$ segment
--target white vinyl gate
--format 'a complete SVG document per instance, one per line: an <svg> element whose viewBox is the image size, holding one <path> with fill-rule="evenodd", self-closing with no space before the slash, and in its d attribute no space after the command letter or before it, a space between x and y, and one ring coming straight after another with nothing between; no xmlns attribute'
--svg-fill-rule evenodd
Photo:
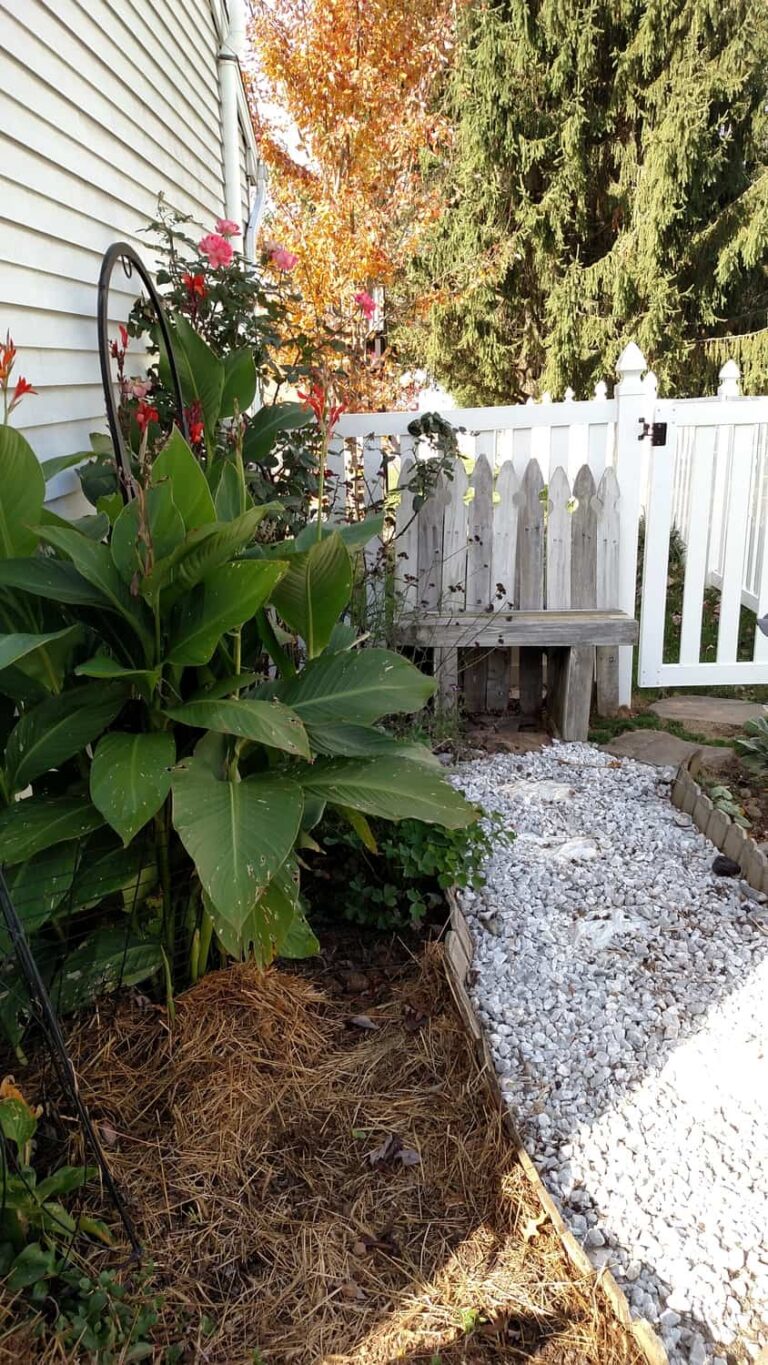
<svg viewBox="0 0 768 1365"><path fill-rule="evenodd" d="M519 483L531 459L535 459L547 486L559 468L571 485L582 465L588 465L597 487L607 467L615 469L619 486L620 549L616 606L630 615L635 613L638 533L643 515L646 519L646 556L641 598L641 632L638 680L640 687L701 687L768 684L768 640L759 630L746 658L739 658L738 641L742 606L762 616L768 612L768 397L741 397L738 366L731 359L722 366L717 397L676 400L658 399L655 379L638 347L630 342L619 359L613 397L601 381L592 400L575 402L569 389L561 402L544 395L541 402L498 408L445 410L440 415L456 429L462 454L473 461L484 454L497 481L510 463ZM429 456L429 450L408 431L416 412L343 414L329 452L331 517L342 521L367 502L379 500L404 462ZM669 539L674 525L684 541L686 562L679 657L665 661L664 637L668 603ZM702 659L700 642L706 590L719 592L719 625L716 651ZM620 704L632 704L632 647L619 649ZM651 431L666 424L666 444L650 446Z"/></svg>
<svg viewBox="0 0 768 1365"><path fill-rule="evenodd" d="M652 430L658 443L651 446L646 501L646 525L638 677L639 686L699 687L768 684L768 640L758 628L750 642L750 658L738 658L742 605L762 616L768 611L768 555L765 544L768 521L768 399L721 398L656 402ZM671 528L677 528L686 547L679 658L664 661ZM719 589L719 619L715 657L701 658L702 623L706 588Z"/></svg>

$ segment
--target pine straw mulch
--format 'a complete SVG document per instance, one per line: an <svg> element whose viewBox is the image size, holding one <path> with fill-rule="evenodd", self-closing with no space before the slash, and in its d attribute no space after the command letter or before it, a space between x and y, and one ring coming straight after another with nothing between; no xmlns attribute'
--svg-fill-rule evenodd
<svg viewBox="0 0 768 1365"><path fill-rule="evenodd" d="M449 1365L533 1361L548 1365L639 1365L643 1357L630 1334L615 1321L597 1280L577 1277L518 1162L449 994L440 945L433 944L368 1012L375 1029L349 1024L350 1002L306 975L274 969L262 975L248 965L212 974L180 999L173 1033L160 1009L126 1000L108 1025L95 1014L70 1039L83 1094L111 1143L110 1162L130 1202L164 1302L155 1335L159 1347L182 1344L181 1360L219 1365L382 1365L404 1361ZM0 1359L62 1360L55 1344L26 1356L14 1332ZM368 1156L394 1134L406 1155L372 1165Z"/></svg>

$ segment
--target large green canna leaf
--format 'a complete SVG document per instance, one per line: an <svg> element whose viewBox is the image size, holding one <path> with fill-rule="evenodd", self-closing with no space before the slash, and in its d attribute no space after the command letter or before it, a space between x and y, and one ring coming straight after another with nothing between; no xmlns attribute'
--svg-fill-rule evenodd
<svg viewBox="0 0 768 1365"><path fill-rule="evenodd" d="M372 648L359 651L323 655L308 664L295 678L281 682L275 690L277 697L294 709L308 726L333 725L340 721L356 724L372 724L386 715L419 710L434 692L435 683L402 657L384 649Z"/></svg>
<svg viewBox="0 0 768 1365"><path fill-rule="evenodd" d="M183 397L188 405L199 401L206 427L212 432L221 415L221 407L225 378L224 364L185 318L177 313L174 322L174 332L178 344L175 351ZM161 354L161 377L166 374L165 383L171 379L166 360Z"/></svg>
<svg viewBox="0 0 768 1365"><path fill-rule="evenodd" d="M103 610L116 610L111 601L76 569L73 564L42 556L0 561L0 586L7 586L26 591L33 595L65 604L92 607Z"/></svg>
<svg viewBox="0 0 768 1365"><path fill-rule="evenodd" d="M54 690L61 684L62 671L59 666L63 652L65 657L82 637L82 629L78 626L70 626L58 631L41 634L18 634L0 635L0 671L17 663L27 672L49 690Z"/></svg>
<svg viewBox="0 0 768 1365"><path fill-rule="evenodd" d="M362 549L373 538L382 534L384 523L384 512L371 515L359 521L340 525L325 523L322 528L322 539L338 534L348 550ZM300 551L307 549L317 538L317 523L308 523L295 538L295 548Z"/></svg>
<svg viewBox="0 0 768 1365"><path fill-rule="evenodd" d="M282 510L280 504L271 503L252 508L230 523L215 523L188 534L183 541L171 555L157 563L154 570L141 582L141 591L152 600L162 589L174 600L194 587L212 571L230 560L251 541L260 523L265 517Z"/></svg>
<svg viewBox="0 0 768 1365"><path fill-rule="evenodd" d="M28 936L35 934L51 917L65 898L69 901L78 854L79 843L73 840L44 850L9 871L7 881L12 900ZM7 954L11 947L4 921L0 925L0 953Z"/></svg>
<svg viewBox="0 0 768 1365"><path fill-rule="evenodd" d="M70 559L80 574L99 591L113 610L118 612L129 624L145 645L152 646L152 639L141 617L139 606L131 597L112 560L109 548L104 544L93 542L81 533L73 529L56 527L45 527L40 529L42 538Z"/></svg>
<svg viewBox="0 0 768 1365"><path fill-rule="evenodd" d="M309 659L315 658L327 645L338 619L348 602L351 594L353 577L350 557L339 536L333 535L314 544L310 549L290 556L288 570L272 595L273 604L287 625L304 639Z"/></svg>
<svg viewBox="0 0 768 1365"><path fill-rule="evenodd" d="M464 827L477 819L477 811L432 768L402 758L381 756L373 759L341 759L317 760L314 765L296 769L293 774L307 792L324 799L331 804L350 807L371 815L390 820L412 818L453 828Z"/></svg>
<svg viewBox="0 0 768 1365"><path fill-rule="evenodd" d="M129 912L141 904L150 890L157 884L158 876L155 850L150 840L136 839L127 847L122 847L110 828L105 827L80 846L80 857L67 905L73 910L97 906L103 903L106 897L121 893L124 908Z"/></svg>
<svg viewBox="0 0 768 1365"><path fill-rule="evenodd" d="M191 701L182 706L166 710L165 714L175 721L189 726L237 736L302 757L310 758L309 743L305 729L299 717L287 707L276 701L258 701L243 699Z"/></svg>
<svg viewBox="0 0 768 1365"><path fill-rule="evenodd" d="M439 760L426 746L411 742L398 740L392 735L373 727L340 723L335 725L315 726L309 728L310 743L314 752L320 755L359 758L372 758L381 754L403 758L439 769L441 768Z"/></svg>
<svg viewBox="0 0 768 1365"><path fill-rule="evenodd" d="M141 939L132 934L127 923L116 926L104 925L80 944L64 961L56 978L49 988L54 1004L61 1013L66 1013L90 1003L96 996L123 986L130 986L145 980L162 967L162 954L159 942L153 939Z"/></svg>
<svg viewBox="0 0 768 1365"><path fill-rule="evenodd" d="M173 779L173 824L194 863L204 889L216 910L216 925L225 923L239 936L255 903L292 850L299 830L303 805L302 788L284 777L258 775L239 782L220 782L198 762L178 770Z"/></svg>
<svg viewBox="0 0 768 1365"><path fill-rule="evenodd" d="M311 411L303 404L296 402L286 402L263 407L249 420L244 442L244 460L256 463L264 459L270 452L277 438L280 433L305 427L313 420Z"/></svg>
<svg viewBox="0 0 768 1365"><path fill-rule="evenodd" d="M134 669L126 667L107 654L98 654L75 668L75 675L96 679L121 681L134 684L146 694L152 691L158 684L161 674L161 669Z"/></svg>
<svg viewBox="0 0 768 1365"><path fill-rule="evenodd" d="M247 346L230 352L224 357L224 382L220 407L220 418L232 417L236 411L244 415L254 401L257 379L255 365L252 351Z"/></svg>
<svg viewBox="0 0 768 1365"><path fill-rule="evenodd" d="M90 774L90 794L94 805L127 845L144 825L157 813L168 795L171 785L171 768L176 758L175 742L171 733L104 734L96 747Z"/></svg>
<svg viewBox="0 0 768 1365"><path fill-rule="evenodd" d="M41 468L45 482L49 482L56 476L69 468L80 465L92 459L95 452L90 450L76 452L71 454L52 458L45 461L41 464Z"/></svg>
<svg viewBox="0 0 768 1365"><path fill-rule="evenodd" d="M237 628L252 617L265 602L285 571L287 565L279 561L239 561L223 565L208 572L203 582L198 584L178 606L170 622L168 656L171 663L202 666L210 660L224 634Z"/></svg>
<svg viewBox="0 0 768 1365"><path fill-rule="evenodd" d="M79 839L104 825L103 816L83 797L39 797L33 796L13 803L0 814L0 862L12 865L32 857L43 850L68 840Z"/></svg>
<svg viewBox="0 0 768 1365"><path fill-rule="evenodd" d="M46 700L23 715L9 736L5 757L6 777L10 790L22 790L38 777L73 757L100 734L117 716L128 696L127 688L119 684L94 682L70 690Z"/></svg>
<svg viewBox="0 0 768 1365"><path fill-rule="evenodd" d="M167 480L170 485L174 503L182 517L186 530L190 531L206 525L216 520L213 501L207 481L198 461L179 429L175 427L167 442L152 465L152 485L157 487Z"/></svg>
<svg viewBox="0 0 768 1365"><path fill-rule="evenodd" d="M216 517L223 522L230 521L243 514L248 507L253 506L253 501L246 489L236 465L228 460L222 463L215 494Z"/></svg>
<svg viewBox="0 0 768 1365"><path fill-rule="evenodd" d="M175 505L169 481L145 491L144 497L147 528L141 528L141 508L139 498L135 498L122 509L114 524L111 541L112 559L124 583L131 585L136 575L143 577L154 562L170 555L184 539L186 530L181 514ZM147 533L151 544L145 543Z"/></svg>
<svg viewBox="0 0 768 1365"><path fill-rule="evenodd" d="M0 558L5 559L32 554L38 543L38 534L33 528L39 524L45 495L45 480L38 460L29 444L19 432L7 425L0 425Z"/></svg>
<svg viewBox="0 0 768 1365"><path fill-rule="evenodd" d="M250 957L263 967L269 965L282 950L282 945L289 936L294 919L299 910L298 891L298 871L293 858L289 858L275 874L269 884L249 911L240 930L236 931L208 898L207 906L219 942L230 956L241 959Z"/></svg>

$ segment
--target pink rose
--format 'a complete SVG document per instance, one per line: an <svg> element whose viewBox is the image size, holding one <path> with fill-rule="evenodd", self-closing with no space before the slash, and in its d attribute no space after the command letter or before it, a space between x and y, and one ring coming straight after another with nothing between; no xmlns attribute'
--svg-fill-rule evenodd
<svg viewBox="0 0 768 1365"><path fill-rule="evenodd" d="M240 235L241 229L235 221L224 218L218 218L215 223L216 232L225 238Z"/></svg>
<svg viewBox="0 0 768 1365"><path fill-rule="evenodd" d="M229 266L233 260L234 251L230 242L223 236L216 234L209 234L202 238L198 244L199 251L208 258L211 268L215 269L222 266Z"/></svg>
<svg viewBox="0 0 768 1365"><path fill-rule="evenodd" d="M289 272L293 270L298 262L298 256L285 248L281 246L274 246L270 252L270 261L279 271Z"/></svg>
<svg viewBox="0 0 768 1365"><path fill-rule="evenodd" d="M377 309L377 303L370 294L365 291L359 291L354 296L354 300L370 323L375 314Z"/></svg>

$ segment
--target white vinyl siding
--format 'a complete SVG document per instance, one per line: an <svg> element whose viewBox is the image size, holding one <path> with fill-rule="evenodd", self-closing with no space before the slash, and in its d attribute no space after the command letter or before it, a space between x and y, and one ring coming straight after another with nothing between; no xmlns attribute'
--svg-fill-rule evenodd
<svg viewBox="0 0 768 1365"><path fill-rule="evenodd" d="M220 0L23 0L0 0L0 333L10 330L19 349L17 368L40 391L17 410L18 423L42 458L88 447L89 432L105 428L96 339L96 287L103 251L118 238L132 244L151 268L155 264L151 245L140 230L156 212L158 194L193 220L193 231L211 231L224 206L221 123L217 59L224 13ZM136 281L126 280L119 265L114 272L110 312L113 325L125 320L136 294ZM244 221L248 213L247 146L241 129ZM71 481L62 475L53 491L62 493Z"/></svg>

